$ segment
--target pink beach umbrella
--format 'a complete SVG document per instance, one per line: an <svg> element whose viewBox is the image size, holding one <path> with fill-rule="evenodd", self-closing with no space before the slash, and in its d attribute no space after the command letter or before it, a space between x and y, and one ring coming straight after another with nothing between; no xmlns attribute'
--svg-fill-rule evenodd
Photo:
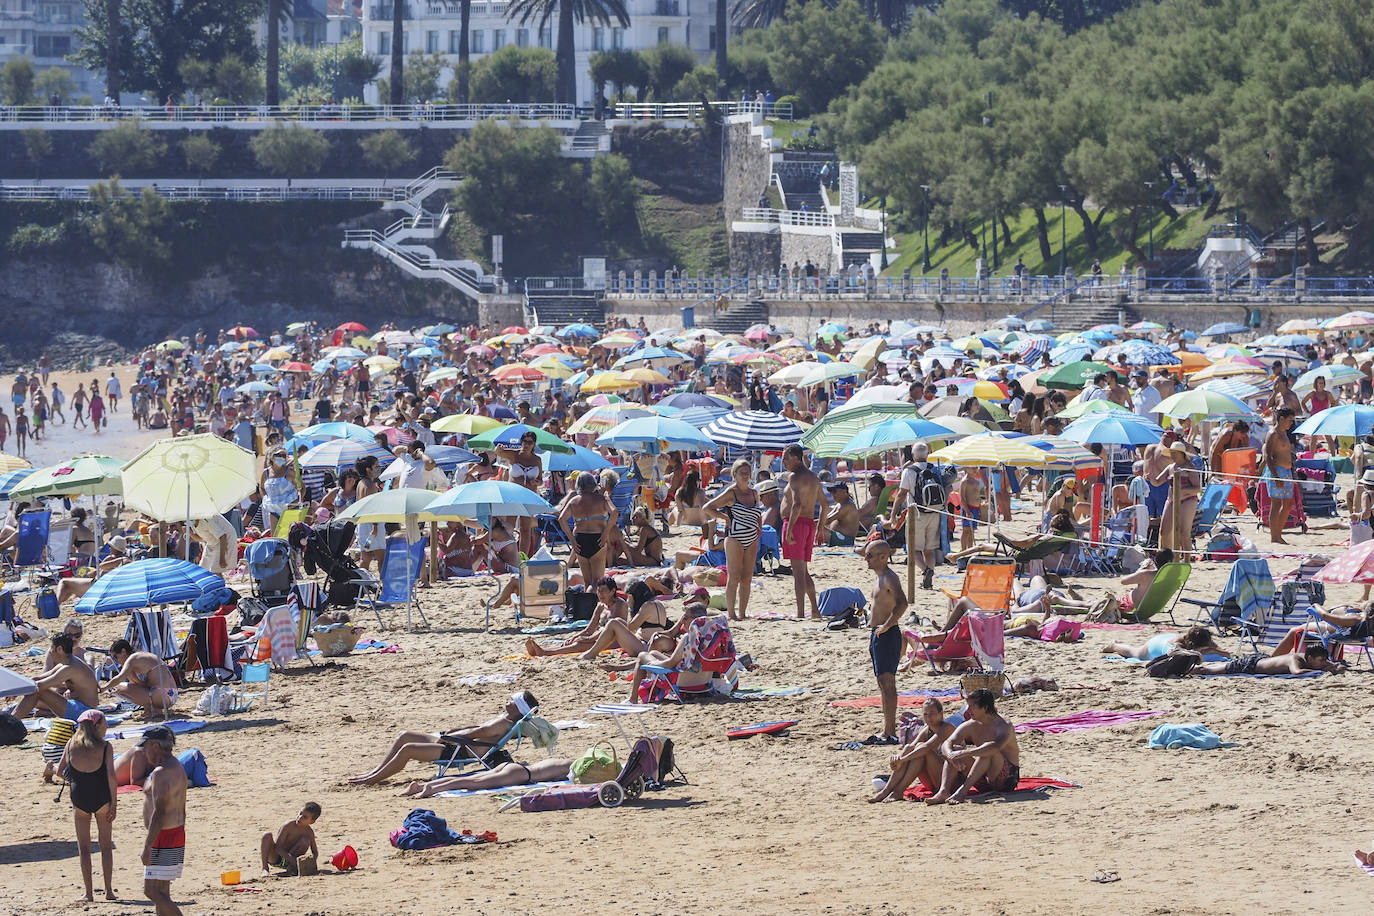
<svg viewBox="0 0 1374 916"><path fill-rule="evenodd" d="M1374 584L1374 541L1366 541L1349 548L1335 557L1313 577L1319 581L1333 583Z"/></svg>

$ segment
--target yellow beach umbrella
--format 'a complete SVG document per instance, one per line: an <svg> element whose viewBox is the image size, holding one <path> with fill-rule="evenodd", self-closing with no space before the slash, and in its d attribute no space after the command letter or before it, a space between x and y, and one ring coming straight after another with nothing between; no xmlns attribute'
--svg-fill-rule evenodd
<svg viewBox="0 0 1374 916"><path fill-rule="evenodd" d="M162 440L152 443L123 468L124 503L127 507L161 521L204 519L227 511L259 487L256 455L214 434L200 434Z"/></svg>
<svg viewBox="0 0 1374 916"><path fill-rule="evenodd" d="M506 423L494 418L471 414L453 414L434 421L430 427L432 431L450 434L457 434L467 436L474 436L490 430L503 427Z"/></svg>
<svg viewBox="0 0 1374 916"><path fill-rule="evenodd" d="M622 372L624 378L640 384L666 384L671 383L671 379L657 370L641 367Z"/></svg>
<svg viewBox="0 0 1374 916"><path fill-rule="evenodd" d="M880 336L875 336L865 341L854 353L850 358L851 363L864 369L868 369L882 352L887 349L887 344L884 338Z"/></svg>
<svg viewBox="0 0 1374 916"><path fill-rule="evenodd" d="M261 359L268 361L285 360L290 359L292 355L290 351L283 347L274 347L262 354Z"/></svg>
<svg viewBox="0 0 1374 916"><path fill-rule="evenodd" d="M389 356L378 355L369 357L362 362L371 370L383 372L390 372L400 365L399 361Z"/></svg>
<svg viewBox="0 0 1374 916"><path fill-rule="evenodd" d="M17 470L24 469L31 467L31 463L22 458L16 456L5 454L0 454L0 473L6 473Z"/></svg>
<svg viewBox="0 0 1374 916"><path fill-rule="evenodd" d="M530 368L538 370L549 378L569 379L575 373L569 366L553 355L546 355L537 358L528 364Z"/></svg>
<svg viewBox="0 0 1374 916"><path fill-rule="evenodd" d="M582 391L612 391L623 390L638 387L638 383L626 378L620 373L612 371L603 371L592 376L580 386Z"/></svg>
<svg viewBox="0 0 1374 916"><path fill-rule="evenodd" d="M1043 467L1047 460L1047 452L1012 439L1008 439L989 432L976 435L971 435L933 453L929 456L931 461L965 467L994 467L1000 465L1020 467Z"/></svg>

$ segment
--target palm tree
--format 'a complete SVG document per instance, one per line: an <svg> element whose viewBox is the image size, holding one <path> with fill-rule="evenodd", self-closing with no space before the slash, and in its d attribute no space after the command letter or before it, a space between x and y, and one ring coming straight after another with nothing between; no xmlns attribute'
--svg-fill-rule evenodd
<svg viewBox="0 0 1374 916"><path fill-rule="evenodd" d="M457 69L458 97L458 102L465 105L469 102L470 57L469 40L469 33L471 6L471 0L460 0L460 31L458 53L459 64Z"/></svg>
<svg viewBox="0 0 1374 916"><path fill-rule="evenodd" d="M727 84L728 70L727 37L730 24L729 20L727 0L716 0L716 45L717 101L724 101L728 100Z"/></svg>
<svg viewBox="0 0 1374 916"><path fill-rule="evenodd" d="M279 106L279 75L280 23L282 12L282 0L268 0L266 22L265 99L266 106Z"/></svg>
<svg viewBox="0 0 1374 916"><path fill-rule="evenodd" d="M508 9L508 18L524 24L535 18L543 28L558 10L558 34L556 51L557 67L557 81L556 102L576 105L576 80L574 50L574 23L590 21L608 27L614 22L623 28L629 26L630 20L625 0L513 0Z"/></svg>
<svg viewBox="0 0 1374 916"><path fill-rule="evenodd" d="M733 8L733 20L743 28L763 28L784 17L789 5L789 0L735 0Z"/></svg>
<svg viewBox="0 0 1374 916"><path fill-rule="evenodd" d="M397 106L402 105L405 99L404 94L403 56L404 34L403 15L405 8L404 0L392 0L392 24L390 58L390 76L389 80L390 104Z"/></svg>

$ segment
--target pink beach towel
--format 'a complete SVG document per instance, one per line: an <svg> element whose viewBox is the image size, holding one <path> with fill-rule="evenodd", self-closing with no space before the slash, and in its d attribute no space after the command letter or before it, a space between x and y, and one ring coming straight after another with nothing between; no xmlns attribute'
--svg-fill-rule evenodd
<svg viewBox="0 0 1374 916"><path fill-rule="evenodd" d="M1360 862L1358 858L1355 858L1357 865L1369 875L1374 878L1374 865L1366 865Z"/></svg>
<svg viewBox="0 0 1374 916"><path fill-rule="evenodd" d="M1049 734L1058 734L1123 724L1158 716L1165 715L1167 711L1142 711L1114 712L1102 710L1086 710L1062 716L1024 722L1015 725L1015 732L1039 731Z"/></svg>
<svg viewBox="0 0 1374 916"><path fill-rule="evenodd" d="M1082 788L1080 784L1052 778L1040 777L1021 777L1013 791L1017 792L1051 788ZM922 800L931 797L934 793L918 781L904 791L904 798L911 800ZM970 795L982 794L977 788L970 790Z"/></svg>

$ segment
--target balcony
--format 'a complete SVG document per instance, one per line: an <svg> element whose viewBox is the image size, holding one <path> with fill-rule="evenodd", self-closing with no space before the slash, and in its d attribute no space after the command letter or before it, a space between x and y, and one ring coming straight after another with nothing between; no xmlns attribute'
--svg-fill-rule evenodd
<svg viewBox="0 0 1374 916"><path fill-rule="evenodd" d="M393 16L394 4L380 4L369 7L368 12L368 19L375 21L391 21ZM402 20L413 20L415 16L413 7L406 3L402 10Z"/></svg>
<svg viewBox="0 0 1374 916"><path fill-rule="evenodd" d="M654 15L658 16L673 17L682 16L680 0L655 0L655 8Z"/></svg>

